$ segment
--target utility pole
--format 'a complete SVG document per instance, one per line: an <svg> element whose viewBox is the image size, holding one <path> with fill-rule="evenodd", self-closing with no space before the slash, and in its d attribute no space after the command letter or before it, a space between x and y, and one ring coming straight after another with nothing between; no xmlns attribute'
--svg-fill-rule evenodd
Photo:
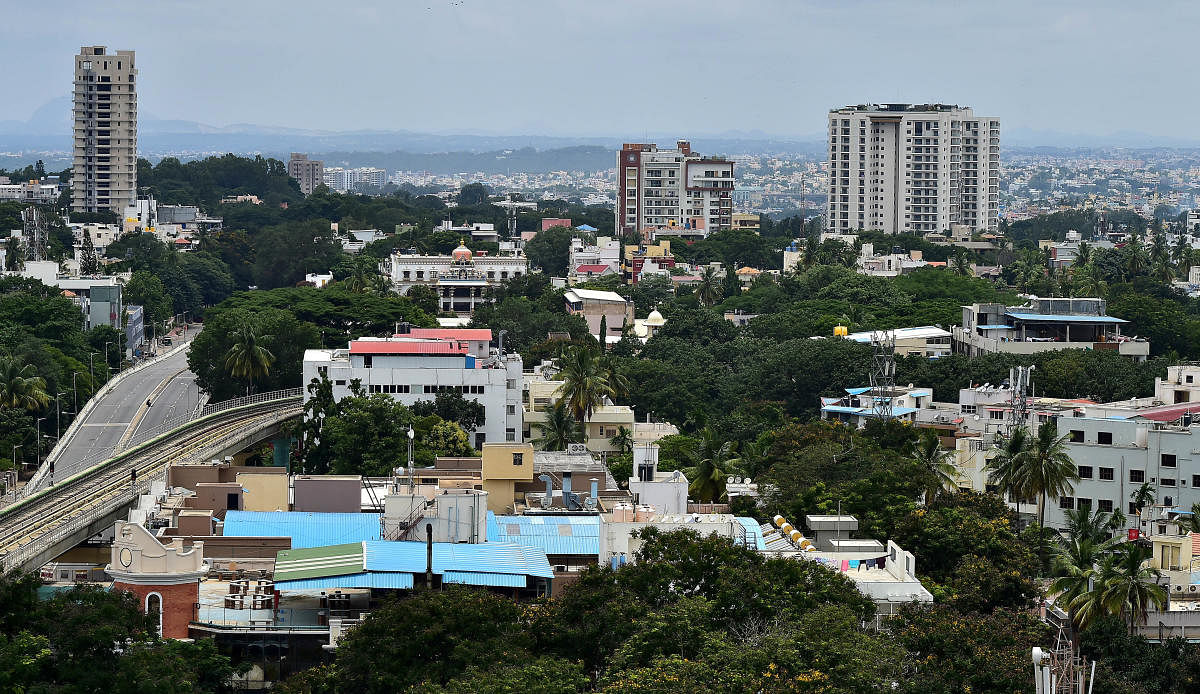
<svg viewBox="0 0 1200 694"><path fill-rule="evenodd" d="M111 379L111 368L109 354L109 346L113 343L110 341L105 341L105 354L106 376L106 381Z"/></svg>
<svg viewBox="0 0 1200 694"><path fill-rule="evenodd" d="M95 391L94 378L94 371L93 358L96 353L94 352L89 352L89 371L90 375L91 391L93 395Z"/></svg>
<svg viewBox="0 0 1200 694"><path fill-rule="evenodd" d="M41 462L40 453L40 422L46 418L44 417L36 419L36 430L35 449L36 467L40 467Z"/></svg>
<svg viewBox="0 0 1200 694"><path fill-rule="evenodd" d="M74 414L78 415L79 411L78 402L76 379L78 372L73 372L72 377L73 398L74 408Z"/></svg>

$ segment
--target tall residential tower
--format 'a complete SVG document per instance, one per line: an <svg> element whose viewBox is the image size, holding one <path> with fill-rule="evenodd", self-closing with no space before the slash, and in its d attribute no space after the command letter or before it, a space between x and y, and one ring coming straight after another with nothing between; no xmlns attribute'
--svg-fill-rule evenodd
<svg viewBox="0 0 1200 694"><path fill-rule="evenodd" d="M659 149L655 144L624 144L618 155L617 169L618 199L616 207L616 228L618 233L639 231L647 227L661 228L672 227L697 231L698 236L732 227L732 197L734 189L733 162L720 157L702 157L692 151L689 142L680 140L675 149Z"/></svg>
<svg viewBox="0 0 1200 694"><path fill-rule="evenodd" d="M953 223L983 232L998 228L999 120L975 116L970 108L947 105L880 104L851 106L829 112L829 174L828 229L847 234L860 229L899 233L923 233L947 231Z"/></svg>
<svg viewBox="0 0 1200 694"><path fill-rule="evenodd" d="M121 50L111 54L104 46L84 46L75 58L73 106L73 141L72 212L112 211L119 214L136 200L137 117L136 78L134 51Z"/></svg>

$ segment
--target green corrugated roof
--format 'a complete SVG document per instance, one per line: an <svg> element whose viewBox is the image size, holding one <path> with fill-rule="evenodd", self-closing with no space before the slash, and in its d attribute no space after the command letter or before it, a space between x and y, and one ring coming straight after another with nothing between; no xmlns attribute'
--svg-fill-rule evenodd
<svg viewBox="0 0 1200 694"><path fill-rule="evenodd" d="M274 573L274 580L279 581L325 577L359 573L364 571L364 547L362 542L346 544L280 551L277 555Z"/></svg>

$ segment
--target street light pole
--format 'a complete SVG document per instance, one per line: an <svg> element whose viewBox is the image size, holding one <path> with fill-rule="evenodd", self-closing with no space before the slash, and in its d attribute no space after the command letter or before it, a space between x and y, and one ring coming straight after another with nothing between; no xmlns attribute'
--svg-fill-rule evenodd
<svg viewBox="0 0 1200 694"><path fill-rule="evenodd" d="M95 388L94 383L94 371L93 358L96 353L94 352L89 352L89 365L90 383L91 391L94 395Z"/></svg>
<svg viewBox="0 0 1200 694"><path fill-rule="evenodd" d="M74 412L77 416L79 412L77 392L76 378L79 372L73 372L72 382L73 394Z"/></svg>
<svg viewBox="0 0 1200 694"><path fill-rule="evenodd" d="M35 456L36 460L36 467L40 467L41 462L40 453L40 422L47 418L43 417L37 419L36 424Z"/></svg>
<svg viewBox="0 0 1200 694"><path fill-rule="evenodd" d="M17 450L22 447L19 445L13 445L12 459L13 461L13 469L17 471Z"/></svg>
<svg viewBox="0 0 1200 694"><path fill-rule="evenodd" d="M111 379L111 368L108 347L113 343L110 341L105 341L105 354L106 376L106 381Z"/></svg>

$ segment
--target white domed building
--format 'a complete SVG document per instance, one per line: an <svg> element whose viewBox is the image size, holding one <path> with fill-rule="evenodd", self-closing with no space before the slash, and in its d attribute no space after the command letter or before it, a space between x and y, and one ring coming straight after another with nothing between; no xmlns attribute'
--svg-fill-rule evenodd
<svg viewBox="0 0 1200 694"><path fill-rule="evenodd" d="M655 335L665 324L666 320L656 307L645 319L635 319L634 324L634 335L644 342Z"/></svg>
<svg viewBox="0 0 1200 694"><path fill-rule="evenodd" d="M528 274L530 261L522 254L489 256L484 252L473 252L462 243L448 255L420 255L415 250L395 252L381 263L380 269L391 281L394 288L403 295L416 285L429 287L439 294L439 312L470 316L478 305L492 300L490 290L505 281Z"/></svg>

